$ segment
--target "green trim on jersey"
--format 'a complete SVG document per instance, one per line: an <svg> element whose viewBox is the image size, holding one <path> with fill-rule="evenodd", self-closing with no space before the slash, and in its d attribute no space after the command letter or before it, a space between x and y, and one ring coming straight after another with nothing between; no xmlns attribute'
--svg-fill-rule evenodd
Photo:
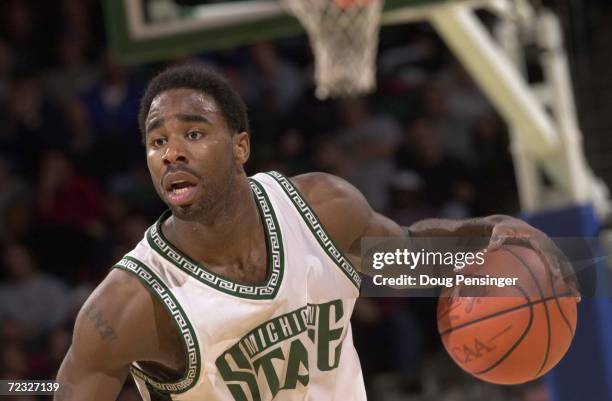
<svg viewBox="0 0 612 401"><path fill-rule="evenodd" d="M315 212L308 204L295 186L283 175L275 171L266 173L277 181L291 200L310 230L317 240L319 244L328 255L359 290L361 283L361 277L350 261L343 254L335 244L331 237L324 228Z"/></svg>
<svg viewBox="0 0 612 401"><path fill-rule="evenodd" d="M143 263L137 259L129 256L126 256L113 267L115 267L135 275L144 285L150 292L155 294L172 317L175 325L180 334L185 353L185 364L186 368L183 377L177 381L164 383L156 380L137 367L132 365L130 369L131 373L140 378L157 390L168 393L182 393L190 389L196 384L200 374L200 368L201 364L199 347L195 331L182 308L168 287L156 276L154 272Z"/></svg>
<svg viewBox="0 0 612 401"><path fill-rule="evenodd" d="M259 299L263 300L275 298L283 278L284 268L284 250L280 226L267 194L261 185L253 179L249 179L250 184L259 210L265 236L268 259L268 276L266 282L260 286L241 284L224 278L196 262L172 245L164 236L161 229L161 224L171 215L170 211L165 211L155 224L147 230L146 237L151 248L180 269L201 282L226 294L249 299Z"/></svg>

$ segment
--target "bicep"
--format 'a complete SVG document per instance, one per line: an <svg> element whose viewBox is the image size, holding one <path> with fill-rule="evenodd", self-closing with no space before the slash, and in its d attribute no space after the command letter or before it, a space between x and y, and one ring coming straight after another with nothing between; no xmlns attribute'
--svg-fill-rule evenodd
<svg viewBox="0 0 612 401"><path fill-rule="evenodd" d="M358 269L360 265L359 261L361 250L361 239L365 237L384 237L391 236L396 237L404 235L402 228L390 219L374 211L370 206L367 200L359 190L343 179L325 173L310 173L291 178L292 180L305 196L310 205L314 208L322 223L340 249L346 253Z"/></svg>
<svg viewBox="0 0 612 401"><path fill-rule="evenodd" d="M404 237L405 235L404 230L396 223L394 221L383 215L372 210L362 232L352 243L348 253L353 258L361 258L361 241L363 238L374 237Z"/></svg>
<svg viewBox="0 0 612 401"><path fill-rule="evenodd" d="M108 401L115 400L120 392L129 372L130 363L148 356L155 345L149 341L134 341L134 334L140 331L151 332L148 315L152 317L146 291L139 288L139 284L124 272L113 270L84 304L77 317L75 324L72 343L58 373L57 379L65 393L56 396L55 401L91 400Z"/></svg>
<svg viewBox="0 0 612 401"><path fill-rule="evenodd" d="M126 349L124 333L118 328L116 316L106 304L104 297L96 297L94 292L94 296L87 301L79 313L75 325L72 344L61 365L57 378L63 390L56 396L55 401L75 401L84 399L106 401L116 400L129 372L129 361L120 354Z"/></svg>

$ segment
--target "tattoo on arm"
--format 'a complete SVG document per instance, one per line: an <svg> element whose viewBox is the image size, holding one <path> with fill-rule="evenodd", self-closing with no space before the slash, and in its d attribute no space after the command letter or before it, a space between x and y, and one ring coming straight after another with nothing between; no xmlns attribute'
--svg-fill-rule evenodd
<svg viewBox="0 0 612 401"><path fill-rule="evenodd" d="M95 304L91 304L84 310L85 314L89 320L93 323L101 338L106 341L111 341L117 338L117 336L114 329L108 321L104 317L101 311L97 308Z"/></svg>

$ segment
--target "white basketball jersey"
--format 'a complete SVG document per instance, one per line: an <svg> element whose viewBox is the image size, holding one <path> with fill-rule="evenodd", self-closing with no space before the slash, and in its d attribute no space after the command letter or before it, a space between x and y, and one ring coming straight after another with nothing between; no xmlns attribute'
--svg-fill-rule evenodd
<svg viewBox="0 0 612 401"><path fill-rule="evenodd" d="M115 266L134 275L160 300L173 318L182 338L186 360L184 376L178 381L162 382L142 371L137 362L132 365L131 372L144 400L217 401L299 401L360 401L366 398L360 363L352 339L350 319L359 290L360 278L356 270L335 245L320 223L314 212L287 178L276 172L256 174L250 182L264 228L268 258L268 275L263 285L241 284L225 279L189 258L169 242L161 231L161 223L170 216L169 210L147 231L143 240Z"/></svg>

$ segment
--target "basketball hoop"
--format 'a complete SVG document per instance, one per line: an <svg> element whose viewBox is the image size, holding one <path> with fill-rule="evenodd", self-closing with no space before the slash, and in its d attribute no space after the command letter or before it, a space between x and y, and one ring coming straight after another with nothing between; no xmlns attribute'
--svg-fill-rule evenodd
<svg viewBox="0 0 612 401"><path fill-rule="evenodd" d="M298 18L308 33L315 58L315 70L316 96L320 99L331 97L350 97L375 90L375 63L381 14L384 0L281 0L287 10Z"/></svg>

